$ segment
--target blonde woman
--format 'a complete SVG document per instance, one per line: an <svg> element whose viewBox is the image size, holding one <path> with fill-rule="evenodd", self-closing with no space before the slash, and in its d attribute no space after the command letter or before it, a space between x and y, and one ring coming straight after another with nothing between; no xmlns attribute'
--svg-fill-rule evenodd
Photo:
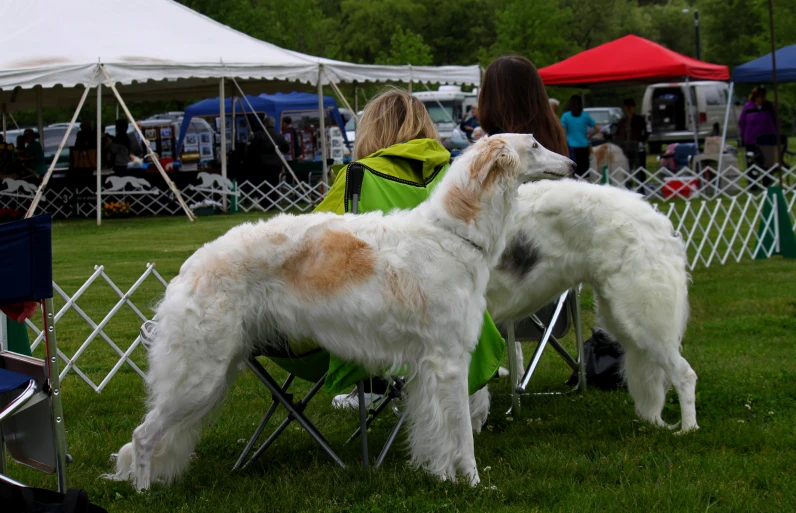
<svg viewBox="0 0 796 513"><path fill-rule="evenodd" d="M423 103L406 91L390 89L371 100L365 108L358 127L352 162L341 169L328 194L315 211L329 211L341 214L353 211L352 192L354 182L364 181L358 206L358 212L380 210L387 212L396 208L413 208L427 197L431 189L448 169L451 155L440 143L436 129ZM485 312L484 328L478 345L473 354L469 375L470 394L480 389L497 371L503 356L505 344L493 322ZM328 392L335 393L348 390L351 385L369 376L364 370L336 359L333 355L326 383ZM387 391L387 382L380 379L366 380L366 395L372 402ZM357 408L358 400L355 391L348 395L342 394L335 397L332 405L342 408ZM483 418L474 419L474 429L480 431L487 409Z"/></svg>

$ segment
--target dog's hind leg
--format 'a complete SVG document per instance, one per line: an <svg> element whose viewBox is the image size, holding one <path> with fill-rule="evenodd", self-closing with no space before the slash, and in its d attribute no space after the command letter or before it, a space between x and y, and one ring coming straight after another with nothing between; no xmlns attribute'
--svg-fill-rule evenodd
<svg viewBox="0 0 796 513"><path fill-rule="evenodd" d="M695 391L697 375L686 360L681 356L677 350L667 351L653 350L651 356L664 370L668 379L674 387L678 395L681 411L681 432L686 432L698 429L695 406Z"/></svg>
<svg viewBox="0 0 796 513"><path fill-rule="evenodd" d="M148 377L150 410L142 424L134 431L132 443L123 447L117 456L115 479L133 479L137 489L146 489L153 482L170 482L177 478L188 466L192 452L199 437L204 419L225 398L227 389L237 374L237 366L242 346L233 316L219 316L214 324L196 323L187 317L173 314L163 316L158 327L158 333L149 354L150 367ZM166 310L162 305L159 312Z"/></svg>
<svg viewBox="0 0 796 513"><path fill-rule="evenodd" d="M634 347L626 347L624 357L624 371L629 393L633 397L637 414L643 419L661 427L668 426L661 418L668 386L665 373L662 367L650 359L641 351Z"/></svg>

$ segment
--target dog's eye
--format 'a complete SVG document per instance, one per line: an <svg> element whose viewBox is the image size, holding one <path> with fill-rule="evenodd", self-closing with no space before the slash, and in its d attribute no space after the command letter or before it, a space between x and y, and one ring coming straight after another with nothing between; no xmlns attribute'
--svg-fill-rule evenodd
<svg viewBox="0 0 796 513"><path fill-rule="evenodd" d="M536 148L538 148L539 144L538 146L538 142L534 142L532 147L535 149Z"/></svg>

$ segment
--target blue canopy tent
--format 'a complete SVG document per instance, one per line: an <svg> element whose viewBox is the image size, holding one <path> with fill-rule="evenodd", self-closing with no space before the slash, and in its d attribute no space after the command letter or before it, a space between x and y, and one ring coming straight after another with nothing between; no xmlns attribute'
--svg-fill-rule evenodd
<svg viewBox="0 0 796 513"><path fill-rule="evenodd" d="M311 93L292 92L290 93L262 94L258 96L247 95L246 100L231 98L225 98L225 113L229 116L233 116L233 103L234 105L234 115L251 114L267 114L277 120L276 127L280 131L283 112L318 112L318 96ZM177 148L181 149L191 118L199 116L220 116L220 106L219 97L204 100L186 107L180 130ZM329 96L323 96L324 109L329 110L332 118L340 127L345 138L345 124L334 99Z"/></svg>
<svg viewBox="0 0 796 513"><path fill-rule="evenodd" d="M726 140L727 125L729 121L730 104L732 106L732 97L734 89L734 83L774 83L772 53L768 54L736 67L732 70L732 78L729 90L729 99L725 115L719 160L719 169L721 169L721 162ZM796 44L780 48L775 53L777 82L796 82Z"/></svg>

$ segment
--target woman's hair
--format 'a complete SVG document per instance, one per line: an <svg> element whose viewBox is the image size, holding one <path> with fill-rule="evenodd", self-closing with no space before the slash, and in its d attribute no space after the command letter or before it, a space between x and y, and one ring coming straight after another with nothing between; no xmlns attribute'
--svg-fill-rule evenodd
<svg viewBox="0 0 796 513"><path fill-rule="evenodd" d="M572 116L578 117L582 114L583 110L583 105L581 97L576 94L571 96L569 100L567 105L566 110L570 112Z"/></svg>
<svg viewBox="0 0 796 513"><path fill-rule="evenodd" d="M368 102L365 108L357 129L357 136L354 148L354 158L358 160L387 147L414 139L427 138L440 141L435 126L422 102L409 93L395 88L391 88L383 92Z"/></svg>
<svg viewBox="0 0 796 513"><path fill-rule="evenodd" d="M759 98L765 99L766 95L766 89L762 87L755 87L750 94L749 99L750 102L754 102Z"/></svg>
<svg viewBox="0 0 796 513"><path fill-rule="evenodd" d="M569 154L564 130L551 108L544 85L532 61L520 56L503 56L492 62L485 72L479 97L479 122L488 134L505 133L532 134L545 148L565 156Z"/></svg>

